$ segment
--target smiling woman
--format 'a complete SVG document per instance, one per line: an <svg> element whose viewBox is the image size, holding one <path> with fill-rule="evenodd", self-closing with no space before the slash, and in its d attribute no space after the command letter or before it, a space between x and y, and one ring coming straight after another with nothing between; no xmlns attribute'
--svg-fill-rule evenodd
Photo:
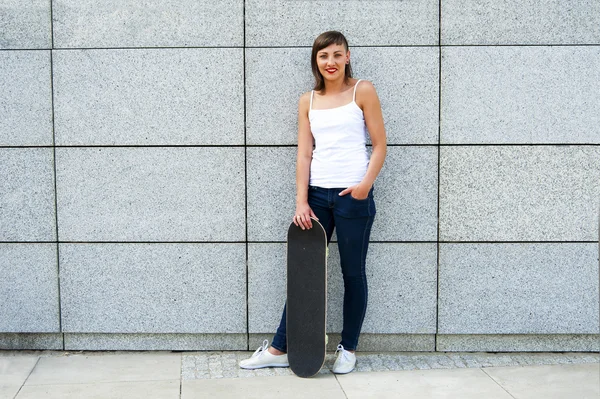
<svg viewBox="0 0 600 399"><path fill-rule="evenodd" d="M303 229L312 229L311 217L319 220L325 229L328 244L336 228L344 284L343 329L338 347L338 356L332 371L341 374L350 372L355 368L356 360L355 352L367 307L366 259L371 229L376 211L373 195L373 184L383 165L386 154L386 137L379 99L372 82L353 78L350 63L350 52L347 41L342 32L330 31L318 36L313 43L311 65L315 81L314 89L302 95L299 101L298 124L298 146L296 172L296 211L292 222ZM265 342L250 358L240 363L241 368L288 367L286 335L286 305L271 347ZM369 158L366 146L367 133L372 141L372 153Z"/></svg>
<svg viewBox="0 0 600 399"><path fill-rule="evenodd" d="M351 68L349 47L346 39L341 33L334 31L330 31L322 34L316 38L312 48L311 61L311 66L313 74L315 77L315 85L314 90L321 91L326 88L325 84L324 73L332 76L343 68L344 72L344 83L348 85L350 77L352 79L352 68ZM332 60L336 62L331 64ZM333 54L329 54L332 50Z"/></svg>

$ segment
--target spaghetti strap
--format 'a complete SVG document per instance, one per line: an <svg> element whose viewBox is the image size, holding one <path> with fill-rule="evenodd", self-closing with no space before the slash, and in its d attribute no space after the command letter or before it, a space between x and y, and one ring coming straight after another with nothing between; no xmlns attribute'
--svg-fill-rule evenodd
<svg viewBox="0 0 600 399"><path fill-rule="evenodd" d="M312 106L313 98L314 90L311 90L310 104L309 109L310 110L312 110Z"/></svg>
<svg viewBox="0 0 600 399"><path fill-rule="evenodd" d="M358 85L358 83L363 79L359 79L356 83L354 87L353 100L354 101L355 101L356 93L356 89Z"/></svg>

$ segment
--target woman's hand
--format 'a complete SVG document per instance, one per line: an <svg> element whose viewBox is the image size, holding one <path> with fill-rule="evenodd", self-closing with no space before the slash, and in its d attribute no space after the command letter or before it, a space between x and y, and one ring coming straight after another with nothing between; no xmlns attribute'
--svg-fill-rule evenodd
<svg viewBox="0 0 600 399"><path fill-rule="evenodd" d="M318 219L308 204L309 203L302 203L297 205L296 211L293 218L293 222L296 226L300 226L303 230L312 228L312 222L310 218L312 217L317 220Z"/></svg>
<svg viewBox="0 0 600 399"><path fill-rule="evenodd" d="M359 184L349 187L340 192L339 195L341 196L345 195L350 194L351 197L358 200L363 200L367 198L370 190L370 188L363 184L359 183Z"/></svg>

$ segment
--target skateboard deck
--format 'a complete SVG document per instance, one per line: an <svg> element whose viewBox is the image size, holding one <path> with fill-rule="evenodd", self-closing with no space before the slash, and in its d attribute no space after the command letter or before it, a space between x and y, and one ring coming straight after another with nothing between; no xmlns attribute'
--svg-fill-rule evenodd
<svg viewBox="0 0 600 399"><path fill-rule="evenodd" d="M316 219L311 219L313 228L304 230L292 223L288 230L287 253L287 307L286 328L288 361L293 372L300 377L311 377L318 373L324 364L326 349L326 306L327 280L326 253L327 247L326 234L322 225Z"/></svg>

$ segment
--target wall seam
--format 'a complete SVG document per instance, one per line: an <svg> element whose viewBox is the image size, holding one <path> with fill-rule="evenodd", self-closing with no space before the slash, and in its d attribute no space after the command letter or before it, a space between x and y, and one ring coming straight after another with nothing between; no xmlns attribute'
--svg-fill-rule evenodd
<svg viewBox="0 0 600 399"><path fill-rule="evenodd" d="M58 306L59 332L62 338L62 349L65 350L65 337L62 324L62 311L61 288L60 251L60 244L58 222L57 178L56 155L55 119L55 104L54 79L53 63L54 43L53 9L53 1L50 1L50 28L51 38L50 61L51 110L52 130L53 167L54 191L55 230L56 238L56 259L57 281Z"/></svg>
<svg viewBox="0 0 600 399"><path fill-rule="evenodd" d="M247 129L247 104L246 81L246 4L246 0L244 0L243 5L243 85L244 118L244 172L245 194L245 244L246 260L245 264L246 268L246 344L246 350L249 350L250 345L249 320L249 254L248 231L248 164Z"/></svg>
<svg viewBox="0 0 600 399"><path fill-rule="evenodd" d="M59 51L88 50L135 50L140 49L144 50L163 49L231 49L240 48L263 49L292 49L311 48L311 46L250 46L148 46L126 47L69 47L55 48L52 44L52 49ZM499 44L444 44L443 47L600 47L600 43L573 43L569 44L559 43L542 43L520 44L516 43L512 44L503 43ZM387 45L353 45L352 48L413 48L428 47L437 48L441 44L435 45L430 44L414 45L405 44L401 45L385 44ZM5 48L0 51L41 51L48 50L47 48Z"/></svg>
<svg viewBox="0 0 600 399"><path fill-rule="evenodd" d="M225 144L213 145L187 145L165 144L163 145L0 145L0 149L11 149L15 148L19 149L28 148L127 148L296 148L297 144L233 144L229 145ZM542 147L571 146L594 147L600 147L600 143L579 143L574 142L570 143L438 143L420 144L400 143L402 144L387 143L387 147L486 147ZM368 143L366 147L372 147Z"/></svg>
<svg viewBox="0 0 600 399"><path fill-rule="evenodd" d="M434 351L438 350L439 318L439 308L440 294L439 290L440 282L439 272L440 268L440 177L441 127L441 101L442 79L442 46L441 33L442 11L441 4L442 0L439 0L438 5L438 130L437 153L438 158L437 161L437 229L436 252L436 325L434 337Z"/></svg>
<svg viewBox="0 0 600 399"><path fill-rule="evenodd" d="M38 243L47 244L225 244L274 244L281 243L285 244L286 240L258 240L236 241L55 241L10 241L0 241L1 244L34 244ZM483 240L473 240L469 241L463 240L369 240L370 243L389 244L426 244L435 243L450 244L594 244L598 242L595 238L594 240L532 240L528 241L524 240L487 241ZM332 240L331 243L337 243L337 240Z"/></svg>

